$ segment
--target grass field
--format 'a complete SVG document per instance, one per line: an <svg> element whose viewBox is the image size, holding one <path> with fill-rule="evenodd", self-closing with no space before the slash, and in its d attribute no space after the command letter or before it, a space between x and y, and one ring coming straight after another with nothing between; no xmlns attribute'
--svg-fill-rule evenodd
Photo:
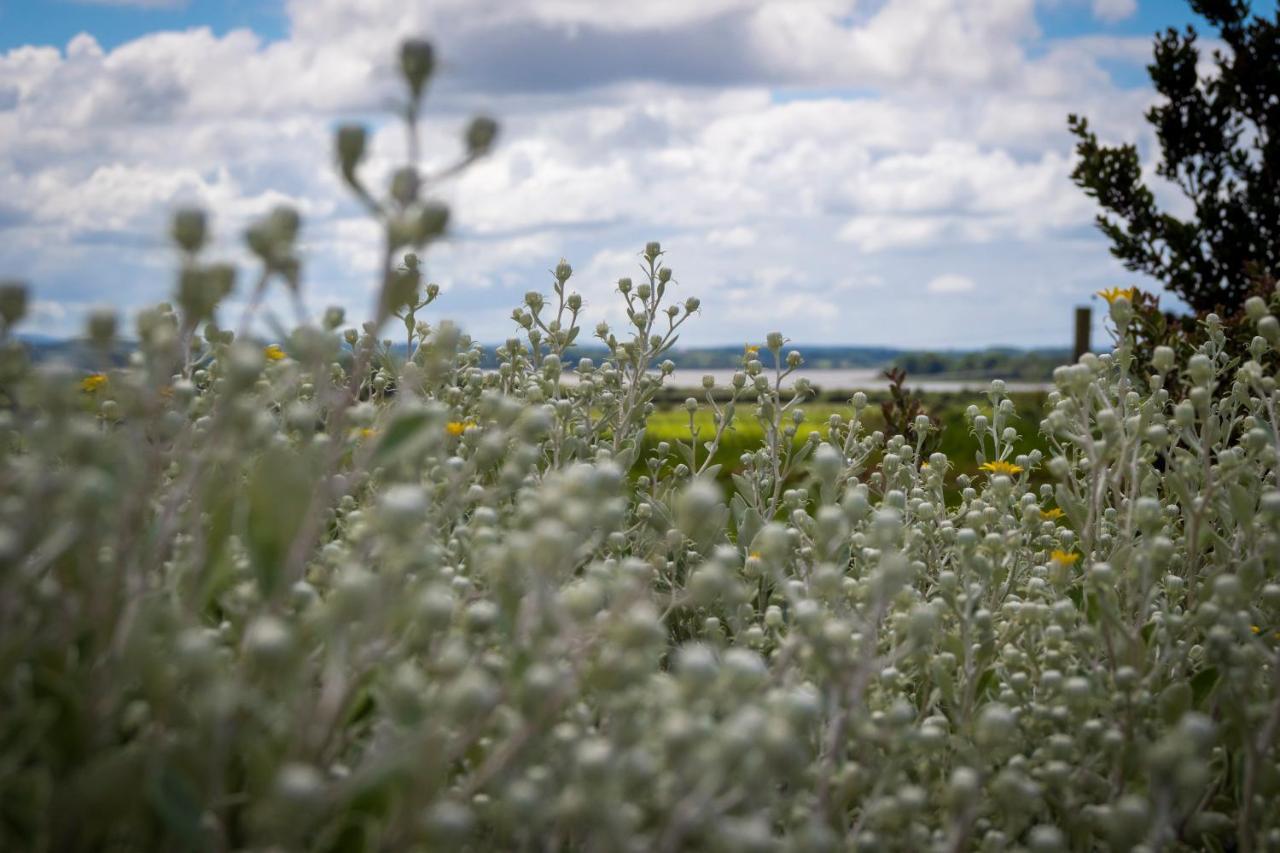
<svg viewBox="0 0 1280 853"><path fill-rule="evenodd" d="M938 418L942 425L941 441L937 450L947 455L954 467L952 477L962 474L973 474L977 469L975 455L978 446L965 417L965 409L972 403L990 415L990 406L985 396L970 392L922 394L925 410ZM723 479L738 468L741 454L759 449L764 439L764 429L754 414L754 405L740 405L732 429L726 432L716 456ZM1018 452L1029 452L1034 449L1047 450L1047 444L1039 432L1039 425L1044 409L1045 393L1012 393L1019 419L1015 424L1021 436ZM671 403L662 405L648 420L645 444L651 449L660 442L690 441L689 415L682 405ZM825 435L828 419L834 412L850 418L853 406L828 399L801 405L806 418L797 431L796 441L802 441L809 432L818 430ZM864 427L869 431L883 428L884 423L879 404L887 395L869 394L870 404L863 414ZM711 409L704 404L694 415L704 441L714 435Z"/></svg>

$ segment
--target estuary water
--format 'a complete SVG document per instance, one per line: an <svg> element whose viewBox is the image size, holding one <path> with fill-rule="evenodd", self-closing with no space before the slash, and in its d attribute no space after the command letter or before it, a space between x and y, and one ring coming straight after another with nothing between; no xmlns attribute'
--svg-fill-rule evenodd
<svg viewBox="0 0 1280 853"><path fill-rule="evenodd" d="M784 380L784 387L791 385L795 379L804 376L817 390L825 392L886 390L889 384L879 369L866 368L862 369L802 369ZM908 376L907 389L929 392L985 392L989 386L990 379L951 379ZM685 370L677 369L663 384L669 388L701 388L703 375L711 375L719 388L729 384L735 371L727 369L699 369ZM1018 381L1006 380L1006 390L1012 392L1036 392L1049 390L1053 384L1048 382ZM562 376L567 381L573 381L573 373L567 370Z"/></svg>

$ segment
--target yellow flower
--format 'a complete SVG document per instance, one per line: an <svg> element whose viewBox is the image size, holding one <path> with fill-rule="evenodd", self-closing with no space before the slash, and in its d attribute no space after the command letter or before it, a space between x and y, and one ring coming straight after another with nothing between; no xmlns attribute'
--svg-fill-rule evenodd
<svg viewBox="0 0 1280 853"><path fill-rule="evenodd" d="M1080 558L1080 554L1057 549L1051 553L1051 559L1055 562L1065 566L1073 566Z"/></svg>
<svg viewBox="0 0 1280 853"><path fill-rule="evenodd" d="M80 387L83 392L90 393L96 392L100 388L108 383L108 376L102 373L94 373L81 380Z"/></svg>
<svg viewBox="0 0 1280 853"><path fill-rule="evenodd" d="M364 439L368 439L373 437L377 434L375 429L369 428L363 428L359 430L359 434L360 438Z"/></svg>
<svg viewBox="0 0 1280 853"><path fill-rule="evenodd" d="M1018 465L1002 460L997 460L992 462L987 462L980 466L980 469L991 474L998 474L1015 475L1021 473L1023 469Z"/></svg>
<svg viewBox="0 0 1280 853"><path fill-rule="evenodd" d="M1123 297L1132 303L1136 295L1137 288L1133 287L1126 288L1112 287L1097 292L1097 295L1105 299L1108 304L1113 304L1118 298Z"/></svg>
<svg viewBox="0 0 1280 853"><path fill-rule="evenodd" d="M1040 515L1043 520L1056 520L1062 518L1064 515L1064 511L1060 508L1055 508L1045 510L1041 510Z"/></svg>
<svg viewBox="0 0 1280 853"><path fill-rule="evenodd" d="M457 437L462 435L467 429L476 426L473 421L462 422L460 421L452 421L446 424L446 432L451 436Z"/></svg>
<svg viewBox="0 0 1280 853"><path fill-rule="evenodd" d="M762 557L761 553L757 551L751 551L748 556L749 559L761 559Z"/></svg>
<svg viewBox="0 0 1280 853"><path fill-rule="evenodd" d="M264 356L271 361L279 361L286 358L286 354L280 346L276 344L271 344L264 349Z"/></svg>
<svg viewBox="0 0 1280 853"><path fill-rule="evenodd" d="M1253 625L1255 626L1251 626L1251 632L1256 635L1261 634L1263 630L1259 626Z"/></svg>
<svg viewBox="0 0 1280 853"><path fill-rule="evenodd" d="M920 467L921 470L925 470L929 469L930 465L927 461L925 462L921 462Z"/></svg>
<svg viewBox="0 0 1280 853"><path fill-rule="evenodd" d="M760 345L752 344L746 344L744 348L744 354L748 357L753 357L759 354Z"/></svg>

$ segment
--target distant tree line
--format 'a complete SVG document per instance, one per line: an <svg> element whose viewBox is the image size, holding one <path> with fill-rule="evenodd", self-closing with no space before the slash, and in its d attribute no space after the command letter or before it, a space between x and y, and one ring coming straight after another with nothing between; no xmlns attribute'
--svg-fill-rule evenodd
<svg viewBox="0 0 1280 853"><path fill-rule="evenodd" d="M1065 349L1047 349L1023 350L1008 348L990 348L978 351L930 351L902 353L894 358L893 365L907 372L908 376L920 377L925 376L964 379L996 378L1029 381L1044 381L1050 378L1054 368L1070 359L1070 352Z"/></svg>

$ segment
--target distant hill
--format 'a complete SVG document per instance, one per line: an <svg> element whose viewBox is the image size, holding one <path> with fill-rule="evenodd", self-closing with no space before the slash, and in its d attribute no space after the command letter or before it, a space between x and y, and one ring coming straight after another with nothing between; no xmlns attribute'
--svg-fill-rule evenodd
<svg viewBox="0 0 1280 853"><path fill-rule="evenodd" d="M878 347L807 346L800 344L788 344L786 350L798 350L804 355L806 369L843 369L887 366L897 357L904 354L904 350ZM663 359L670 359L680 370L717 369L732 369L741 367L744 348L740 346L720 346L671 350ZM574 365L584 356L598 363L608 352L602 347L573 347L567 353L569 364ZM493 347L486 347L483 363L485 367L496 367L497 363ZM762 352L761 360L771 365L771 355Z"/></svg>
<svg viewBox="0 0 1280 853"><path fill-rule="evenodd" d="M919 351L896 348L790 344L786 348L799 350L805 358L805 369L813 370L878 368L896 366L906 370L909 376L964 379L1002 378L1012 380L1043 381L1050 378L1053 368L1069 360L1070 352L1065 349L1042 349L990 348L979 350ZM88 369L98 365L100 356L81 340L32 335L21 337L35 362L59 361ZM680 370L733 369L742 364L743 348L734 346L675 349L667 356ZM599 362L607 352L601 347L572 348L567 355L570 368L585 356ZM111 354L112 364L124 365L134 345L122 341ZM482 366L489 369L498 366L494 346L485 346ZM770 358L766 352L763 359L767 364Z"/></svg>
<svg viewBox="0 0 1280 853"><path fill-rule="evenodd" d="M1000 378L1010 380L1043 381L1050 379L1054 368L1071 360L1071 350L1051 348L1026 350L1012 348L990 348L976 351L914 351L901 353L893 357L893 363L907 372L909 376L925 376L941 378L969 379Z"/></svg>

